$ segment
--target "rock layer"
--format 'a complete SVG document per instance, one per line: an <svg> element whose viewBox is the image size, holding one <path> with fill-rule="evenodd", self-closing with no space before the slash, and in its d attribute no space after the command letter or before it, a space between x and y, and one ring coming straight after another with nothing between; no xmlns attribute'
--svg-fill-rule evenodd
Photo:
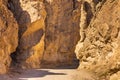
<svg viewBox="0 0 120 80"><path fill-rule="evenodd" d="M18 26L16 21L11 12L7 7L7 1L1 0L0 1L0 74L6 73L10 65L11 61L11 56L10 58L11 52L12 54L15 50L16 52L16 48L18 44Z"/></svg>
<svg viewBox="0 0 120 80"><path fill-rule="evenodd" d="M43 4L43 0L19 0L13 1L15 0L10 0L9 3L9 9L13 12L16 19L19 25L19 44L16 52L14 55L16 61L24 68L39 68L41 65L41 60L43 64L50 63L60 64L64 62L66 64L72 63L75 57L74 50L76 44L79 39L79 28L80 8L80 3L76 0L70 0L72 1L64 0L65 1L59 0L45 0ZM47 18L46 16L47 14Z"/></svg>
<svg viewBox="0 0 120 80"><path fill-rule="evenodd" d="M110 80L118 80L120 76L120 20L120 0L0 0L0 73L6 73L11 63L11 54L13 59L13 62L17 62L20 67L25 68L40 68L42 64L47 64L48 67L53 66L65 64L70 64L74 63L75 56L74 49L77 57L80 61L79 69L85 69L95 73L98 77L98 80L103 80L101 79ZM19 27L19 34L18 31L18 25ZM18 39L18 34L19 36L19 42ZM79 39L80 36L80 41ZM76 50L75 48L76 45ZM17 46L17 51L16 49Z"/></svg>
<svg viewBox="0 0 120 80"><path fill-rule="evenodd" d="M46 19L45 36L45 49L43 57L43 62L49 64L47 63L56 64L64 64L62 63L69 64L73 62L71 61L73 61L75 57L74 50L76 44L79 38L79 25L80 9L79 11L80 7L80 3L75 0L74 1L72 0L47 0L45 3L47 15Z"/></svg>
<svg viewBox="0 0 120 80"><path fill-rule="evenodd" d="M34 0L33 1L29 0L28 2L28 0L24 1L25 0L20 0L21 5L20 5L23 11L24 10L22 13L24 14L20 15L18 16L20 16L20 20L17 21L19 21L20 31L20 39L18 49L16 53L16 57L17 61L22 68L40 68L41 61L44 49L44 37L45 25L46 11L45 11L43 2L41 2L38 0L34 1ZM24 12L28 12L29 16L30 17L26 19L26 17L21 17L26 15L25 14ZM23 19L28 20L30 19L30 22L26 23L23 21L22 23L21 20L25 20ZM24 31L24 29L26 26L27 28ZM25 24L22 24L23 23Z"/></svg>
<svg viewBox="0 0 120 80"><path fill-rule="evenodd" d="M80 8L80 3L75 0L76 1L71 0L71 1L66 0L62 1L61 0L59 1L47 0L43 2L42 0L19 0L13 1L15 0L10 0L9 2L10 8L9 6L10 9L14 14L18 22L19 26L19 44L16 53L14 57L16 58L17 62L18 63L24 68L39 68L41 65L41 60L43 64L50 63L60 64L64 62L65 64L72 63L75 57L74 50L76 44L79 39L79 28ZM62 4L64 5L63 7ZM66 5L63 4L68 4ZM47 18L46 16L47 14Z"/></svg>
<svg viewBox="0 0 120 80"><path fill-rule="evenodd" d="M120 65L120 60L119 56L120 50L120 31L119 32L120 26L120 15L119 17L120 11L119 12L120 7L120 0L98 0L99 1L95 7L93 9L91 5L91 9L96 10L93 12L93 16L90 21L89 24L84 23L86 22L87 22L85 18L83 23L81 21L80 26L81 28L83 25L84 24L86 26L87 24L87 28L83 29L84 31L80 33L81 37L83 34L84 39L80 40L77 46L76 47L76 52L75 50L78 59L80 59L80 64L79 69L85 69L90 70L94 72L100 77L105 77L109 75L111 75L119 71ZM84 17L86 18L86 14L88 12L84 12L80 11L83 13L85 13L83 16ZM110 80L114 80L116 79L111 78ZM118 80L119 76L118 78L116 80ZM90 3L88 4L90 5ZM90 8L86 8L88 9ZM85 11L84 9L83 11ZM88 11L90 10L86 10ZM81 15L81 19L82 17Z"/></svg>

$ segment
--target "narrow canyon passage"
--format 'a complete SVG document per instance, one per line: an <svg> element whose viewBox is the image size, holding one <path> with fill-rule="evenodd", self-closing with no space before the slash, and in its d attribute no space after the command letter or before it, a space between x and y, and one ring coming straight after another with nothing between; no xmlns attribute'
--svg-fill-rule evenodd
<svg viewBox="0 0 120 80"><path fill-rule="evenodd" d="M15 18L16 18L19 28L19 39L18 46L15 52L11 54L11 60L12 58L11 65L10 70L12 70L8 73L8 77L7 75L0 76L0 80L75 80L78 76L78 74L74 74L77 72L76 68L78 67L79 63L74 53L75 47L79 39L79 28L80 16L80 12L79 7L80 9L80 3L75 0L56 0L53 2L49 2L49 0L47 0L43 3L42 1L36 0L37 1L32 0L28 1L22 0L8 0L8 9L13 13ZM83 77L81 72L81 79L87 77ZM31 69L32 68L38 68L36 69ZM83 73L88 73L83 71ZM93 78L90 75L89 77ZM29 68L31 68L30 69L26 69ZM66 4L68 5L63 5Z"/></svg>
<svg viewBox="0 0 120 80"><path fill-rule="evenodd" d="M119 80L120 78L120 0L0 0L0 80Z"/></svg>
<svg viewBox="0 0 120 80"><path fill-rule="evenodd" d="M80 2L79 2L76 0L66 0L62 1L62 0L57 1L57 0L51 2L48 0L43 1L35 0L37 1L32 0L32 1L19 0L13 1L15 0L8 0L8 8L13 14L18 24L19 30L19 36L18 44L17 48L15 52L11 54L12 62L12 66L18 66L25 69L28 68L40 68L45 66L46 67L47 66L48 68L58 66L67 66L65 65L76 66L73 68L77 68L79 64L79 63L74 52L75 51L75 47L79 39L79 33L80 13ZM66 4L68 5L63 5Z"/></svg>

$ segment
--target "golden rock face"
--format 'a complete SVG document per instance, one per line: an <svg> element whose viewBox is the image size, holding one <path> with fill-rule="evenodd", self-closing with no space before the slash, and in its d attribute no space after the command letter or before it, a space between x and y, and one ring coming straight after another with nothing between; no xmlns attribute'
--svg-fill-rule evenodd
<svg viewBox="0 0 120 80"><path fill-rule="evenodd" d="M44 26L45 28L44 24L44 20L42 19L39 20L31 24L30 25L28 29L27 29L23 35L20 40L19 50L17 58L18 60L21 64L23 68L40 68L40 65L44 49Z"/></svg>
<svg viewBox="0 0 120 80"><path fill-rule="evenodd" d="M31 22L26 23L22 22L22 18L24 21L24 17L21 16L20 21L18 20L20 28L20 39L16 58L17 60L23 68L40 68L41 66L41 60L43 64L49 63L58 64L65 63L63 64L68 64L72 63L73 59L75 58L74 49L76 44L79 39L79 19L80 15L79 10L74 9L76 6L76 8L80 6L76 5L75 6L73 2L74 1L70 1L70 2L66 0L64 1L54 1L51 3L46 2L44 3L40 2L41 5L40 7L37 2L39 2L40 1L37 1L33 2L37 5L32 5L33 3L32 2L27 0L27 3L26 1L20 0L21 5L22 9L27 11ZM36 9L33 11L38 11L35 13L39 13L39 19L37 18L30 18L36 16L36 14L33 14L31 10L29 13L30 8L29 10L30 7ZM61 5L61 4L65 4L68 3L68 5L62 6ZM25 3L26 2L26 4L31 3L32 3L27 6ZM26 29L22 28L25 27L26 27ZM72 6L74 5L74 7ZM69 11L66 11L67 10ZM25 18L26 20L26 17ZM36 21L33 21L34 20Z"/></svg>
<svg viewBox="0 0 120 80"><path fill-rule="evenodd" d="M80 14L79 9L78 9L80 5L76 5L78 4L76 3L71 0L70 1L66 0L46 0L49 1L53 1L50 3L46 2L45 4L47 15L46 21L45 34L45 49L44 53L43 60L45 63L56 64L69 64L73 62L71 61L73 61L75 57L74 50L76 44L79 39L79 19L80 15L78 14ZM65 4L67 5L64 5Z"/></svg>
<svg viewBox="0 0 120 80"><path fill-rule="evenodd" d="M40 13L41 16L40 19L37 20L27 25L28 27L21 37L20 40L20 45L18 47L19 51L17 53L17 58L18 62L22 63L19 65L22 66L24 68L40 68L41 64L41 60L43 55L44 48L44 44L45 28L45 24L46 12L44 8L44 5L43 5L39 13ZM34 17L34 14L33 15Z"/></svg>
<svg viewBox="0 0 120 80"><path fill-rule="evenodd" d="M0 3L0 72L1 74L6 73L6 72L8 69L10 65L11 61L10 54L14 52L15 51L17 46L18 46L18 27L17 22L16 22L14 17L13 16L13 15L3 3Z"/></svg>
<svg viewBox="0 0 120 80"><path fill-rule="evenodd" d="M17 60L16 61L20 67L25 68L39 68L42 66L40 65L54 66L64 64L69 64L74 63L75 56L74 51L74 49L77 57L80 61L79 69L86 69L95 73L100 77L104 77L109 76L110 80L113 80L119 78L120 62L120 31L119 33L120 25L120 0L0 0L0 74L5 73L7 72L12 60L10 56L12 53L16 55L13 57ZM18 26L19 28L19 34L18 31ZM76 45L76 50L75 48ZM16 49L17 46L17 51Z"/></svg>
<svg viewBox="0 0 120 80"><path fill-rule="evenodd" d="M120 0L112 1L114 0L105 0L107 1L102 0L104 1L102 2L97 3L94 10L96 11L92 13L93 15L93 16L90 21L89 25L85 28L82 28L84 30L80 30L81 37L84 37L84 39L80 40L77 46L76 47L76 54L78 59L80 59L80 64L79 69L85 69L90 70L94 72L99 76L101 77L111 75L111 73L114 78L115 76L115 75L119 77L116 72L119 71L120 66L119 65L120 58L119 57L120 45L119 41L120 37L119 31L120 25L120 18L119 14L120 14L119 10L120 8L119 3L120 5ZM87 19L86 15L89 10L85 11L83 7L81 14L83 14L84 15L80 17L85 19L81 20L84 21L80 23L81 27L84 25L86 26ZM86 6L91 5L90 3L87 5ZM112 76L110 80L113 80ZM90 8L91 10L92 12L92 8ZM115 70L115 74L114 76L114 72ZM84 6L86 5L82 5ZM117 78L116 80L118 80ZM82 35L83 34L85 35Z"/></svg>

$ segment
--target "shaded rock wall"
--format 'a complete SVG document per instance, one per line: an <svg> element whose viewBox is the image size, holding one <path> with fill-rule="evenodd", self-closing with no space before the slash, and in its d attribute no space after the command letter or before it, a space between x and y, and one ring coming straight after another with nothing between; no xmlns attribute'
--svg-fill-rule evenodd
<svg viewBox="0 0 120 80"><path fill-rule="evenodd" d="M11 58L10 56L12 52L12 57L15 62L18 63L19 66L23 68L40 68L42 64L48 64L48 65L52 64L52 66L64 64L70 64L74 63L75 56L74 51L74 49L77 57L80 61L79 69L86 69L95 73L98 77L112 80L119 79L120 69L120 59L119 55L120 51L120 31L119 33L120 27L120 10L119 12L120 6L120 0L0 0L0 56L0 73L5 73L9 67L11 62ZM18 31L18 26L19 28L19 34ZM18 39L18 34L19 36L19 42ZM79 38L80 35L80 40ZM75 48L76 45L76 50ZM16 49L17 46L17 51Z"/></svg>
<svg viewBox="0 0 120 80"><path fill-rule="evenodd" d="M41 64L41 60L43 64L49 63L60 64L64 62L66 64L72 63L72 62L75 58L74 50L78 40L79 40L79 35L80 9L80 4L78 1L74 0L68 1L70 0L63 0L65 1L59 0L60 1L56 0L52 1L53 0L44 0L46 1L40 0L19 0L13 1L15 0L10 0L9 3L9 9L14 13L14 17L15 17L19 25L19 44L16 52L13 56L18 64L22 67L25 68L40 68Z"/></svg>
<svg viewBox="0 0 120 80"><path fill-rule="evenodd" d="M1 0L0 1L0 72L1 74L6 73L10 65L11 61L11 59L10 54L14 52L15 50L16 52L16 48L18 45L18 26L16 21L14 17L13 16L13 15L7 7L7 1Z"/></svg>
<svg viewBox="0 0 120 80"><path fill-rule="evenodd" d="M81 39L76 47L76 52L75 50L78 59L80 59L80 62L79 69L85 69L90 70L94 72L100 77L104 78L109 75L113 75L112 76L110 80L117 80L120 78L118 77L119 71L118 73L120 66L120 60L119 56L120 50L120 36L119 32L120 34L119 28L120 30L120 15L119 17L120 11L119 12L120 7L120 0L97 0L99 1L95 7L93 8L90 6L93 11L92 12L93 16L90 21L88 25L87 22L88 19L86 19L87 15L87 11L91 10L90 9L86 11L85 10L81 11L81 18L84 18L80 20L84 21L80 23L80 28L85 26L87 27L80 30ZM90 3L88 4L91 5ZM83 3L82 5L84 6ZM113 74L116 73L115 75ZM108 78L109 80L109 77ZM115 79L116 78L118 79Z"/></svg>
<svg viewBox="0 0 120 80"><path fill-rule="evenodd" d="M45 3L46 10L47 14L46 20L45 35L45 49L43 57L43 62L49 64L47 63L58 64L64 64L62 63L68 64L72 63L75 57L74 50L76 44L79 38L79 26L80 8L80 3L75 0L47 0Z"/></svg>
<svg viewBox="0 0 120 80"><path fill-rule="evenodd" d="M16 53L13 55L16 61L20 67L25 68L40 68L40 65L44 49L44 35L45 25L46 11L45 11L43 2L38 0L15 0L17 1L12 0L8 2L12 6L13 4L13 10L11 6L10 8L17 20L19 25L19 43Z"/></svg>

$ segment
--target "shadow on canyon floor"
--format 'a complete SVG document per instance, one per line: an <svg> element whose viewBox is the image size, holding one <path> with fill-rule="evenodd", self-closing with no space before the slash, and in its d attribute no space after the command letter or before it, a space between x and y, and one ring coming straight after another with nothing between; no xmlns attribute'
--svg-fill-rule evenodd
<svg viewBox="0 0 120 80"><path fill-rule="evenodd" d="M6 78L5 77L3 78L2 79L0 75L0 80L98 80L94 78L96 77L91 73L84 70L69 69L28 69L30 70L26 69L28 70L19 70L21 71L17 70L13 71L12 72L8 74Z"/></svg>
<svg viewBox="0 0 120 80"><path fill-rule="evenodd" d="M46 68L44 67L40 69L20 69L16 68L10 69L12 70L8 73L7 77L10 79L4 79L7 80L71 80L72 76L73 78L75 73L75 78L76 76L77 70L76 70L78 66L78 62L76 60L75 63L72 65L65 65L59 66L52 68L48 67ZM2 80L4 80L3 78ZM1 77L0 79L1 80ZM71 79L68 79L69 78Z"/></svg>
<svg viewBox="0 0 120 80"><path fill-rule="evenodd" d="M18 80L24 80L30 78L37 78L35 79L43 77L50 75L48 76L53 75L51 76L58 75L66 75L68 74L58 72L54 73L56 72L51 72L48 70L41 69L43 70L39 69L35 69L31 70L26 70L26 71L21 74L23 75L18 76Z"/></svg>

